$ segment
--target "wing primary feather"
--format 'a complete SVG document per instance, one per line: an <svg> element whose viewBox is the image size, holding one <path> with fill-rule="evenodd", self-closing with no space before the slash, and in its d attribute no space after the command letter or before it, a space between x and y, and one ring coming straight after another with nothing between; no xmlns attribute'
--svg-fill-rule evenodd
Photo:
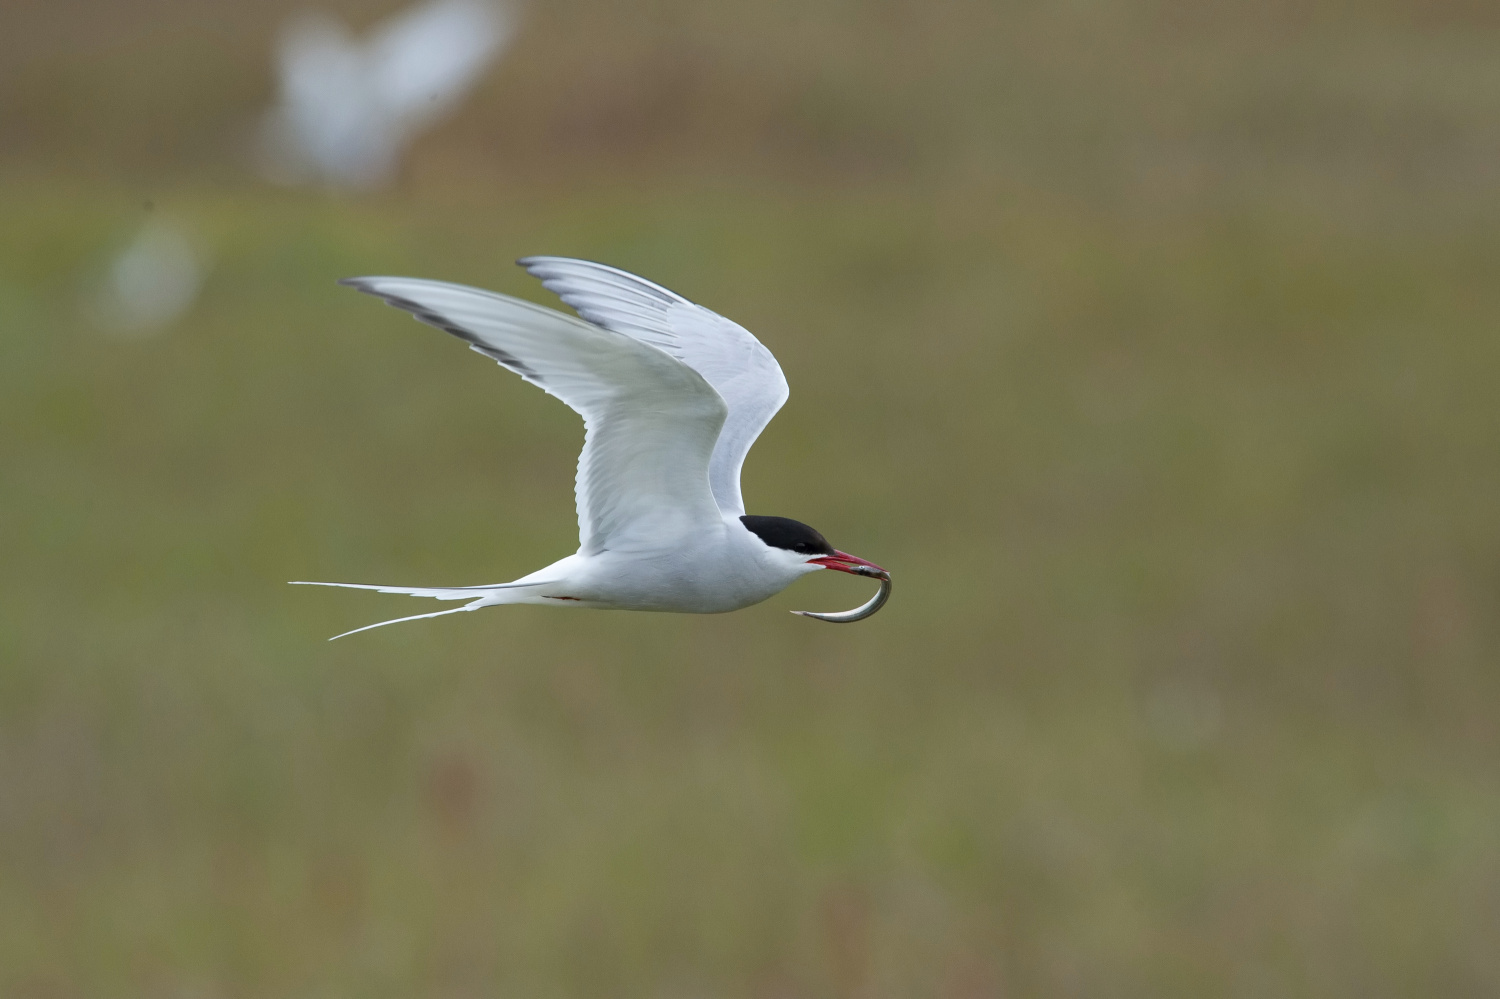
<svg viewBox="0 0 1500 999"><path fill-rule="evenodd" d="M410 313L416 319L450 334L470 344L472 348L497 362L508 369L540 385L544 380L535 370L514 355L484 342L472 332L451 322L443 316L410 299L387 292L380 291L358 278L339 279L339 284L352 287L362 292L376 296L389 305Z"/></svg>
<svg viewBox="0 0 1500 999"><path fill-rule="evenodd" d="M523 362L503 350L470 340L470 349L495 361L502 366L540 386L545 384L545 379Z"/></svg>
<svg viewBox="0 0 1500 999"><path fill-rule="evenodd" d="M557 278L566 280L569 272L577 269L573 265L582 264L589 268L604 272L614 279L614 283L623 285L655 297L664 305L685 300L681 296L653 282L609 265L587 260L541 255L535 255L518 259L517 264L542 279L545 287L547 281ZM608 285L596 276L596 283Z"/></svg>

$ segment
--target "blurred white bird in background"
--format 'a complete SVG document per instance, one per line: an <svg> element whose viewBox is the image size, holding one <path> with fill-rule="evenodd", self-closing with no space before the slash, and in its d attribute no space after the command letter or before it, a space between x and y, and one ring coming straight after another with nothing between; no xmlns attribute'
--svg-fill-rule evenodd
<svg viewBox="0 0 1500 999"><path fill-rule="evenodd" d="M132 240L112 261L88 303L96 323L106 332L119 336L145 337L165 329L189 310L195 301L208 266L208 256L184 224L154 217L143 225Z"/></svg>
<svg viewBox="0 0 1500 999"><path fill-rule="evenodd" d="M403 11L377 26L364 42L354 38L343 24L323 12L304 12L287 23L278 46L280 102L264 119L261 135L262 170L269 179L286 184L322 183L337 187L368 190L385 185L394 177L402 149L422 130L446 114L474 84L512 38L515 18L511 9L490 0L435 0Z"/></svg>

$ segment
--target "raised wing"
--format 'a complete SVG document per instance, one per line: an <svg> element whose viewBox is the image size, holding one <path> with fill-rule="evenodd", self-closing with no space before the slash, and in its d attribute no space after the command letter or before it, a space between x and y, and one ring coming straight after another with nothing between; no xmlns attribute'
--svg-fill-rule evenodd
<svg viewBox="0 0 1500 999"><path fill-rule="evenodd" d="M342 23L320 12L306 12L286 22L278 48L281 101L264 120L262 136L264 168L272 180L292 183L325 180L362 186L372 183L387 167L389 143L380 127L367 93L365 61L362 49Z"/></svg>
<svg viewBox="0 0 1500 999"><path fill-rule="evenodd" d="M587 321L666 351L701 375L724 398L729 413L710 460L709 479L715 501L724 515L739 516L745 513L740 486L740 472L748 450L789 396L789 388L775 357L751 333L739 325L652 282L610 266L572 258L533 256L517 261Z"/></svg>
<svg viewBox="0 0 1500 999"><path fill-rule="evenodd" d="M717 524L721 518L707 485L709 460L727 413L723 399L698 373L661 351L623 335L525 301L469 287L415 278L369 277L343 281L469 343L471 347L567 404L585 419L586 436L575 479L581 554L656 549L682 535Z"/></svg>
<svg viewBox="0 0 1500 999"><path fill-rule="evenodd" d="M368 43L370 86L387 110L411 124L442 114L467 91L512 36L512 16L509 7L493 0L432 0L400 12L381 25Z"/></svg>
<svg viewBox="0 0 1500 999"><path fill-rule="evenodd" d="M277 55L283 101L298 107L320 107L326 103L348 102L348 90L358 87L363 69L360 47L341 22L321 12L309 11L292 17L283 28Z"/></svg>

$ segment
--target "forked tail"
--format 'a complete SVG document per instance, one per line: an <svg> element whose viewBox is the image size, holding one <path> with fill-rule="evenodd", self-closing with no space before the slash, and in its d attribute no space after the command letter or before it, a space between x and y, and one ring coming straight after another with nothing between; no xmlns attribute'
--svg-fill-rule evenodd
<svg viewBox="0 0 1500 999"><path fill-rule="evenodd" d="M427 588L303 581L294 581L289 585L312 585L364 589L380 592L433 598L446 601L465 600L469 602L462 606L440 611L403 617L375 623L333 636L329 641L367 630L387 625L469 611L506 602L498 591L546 585L552 580L537 580L532 581L453 588Z"/></svg>

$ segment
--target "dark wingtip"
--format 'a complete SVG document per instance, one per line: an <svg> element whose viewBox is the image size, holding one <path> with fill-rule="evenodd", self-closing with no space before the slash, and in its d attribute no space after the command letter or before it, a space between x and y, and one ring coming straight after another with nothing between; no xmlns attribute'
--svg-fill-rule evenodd
<svg viewBox="0 0 1500 999"><path fill-rule="evenodd" d="M352 287L360 291L368 292L369 290L367 279L359 277L350 277L338 279L336 283L342 286Z"/></svg>

